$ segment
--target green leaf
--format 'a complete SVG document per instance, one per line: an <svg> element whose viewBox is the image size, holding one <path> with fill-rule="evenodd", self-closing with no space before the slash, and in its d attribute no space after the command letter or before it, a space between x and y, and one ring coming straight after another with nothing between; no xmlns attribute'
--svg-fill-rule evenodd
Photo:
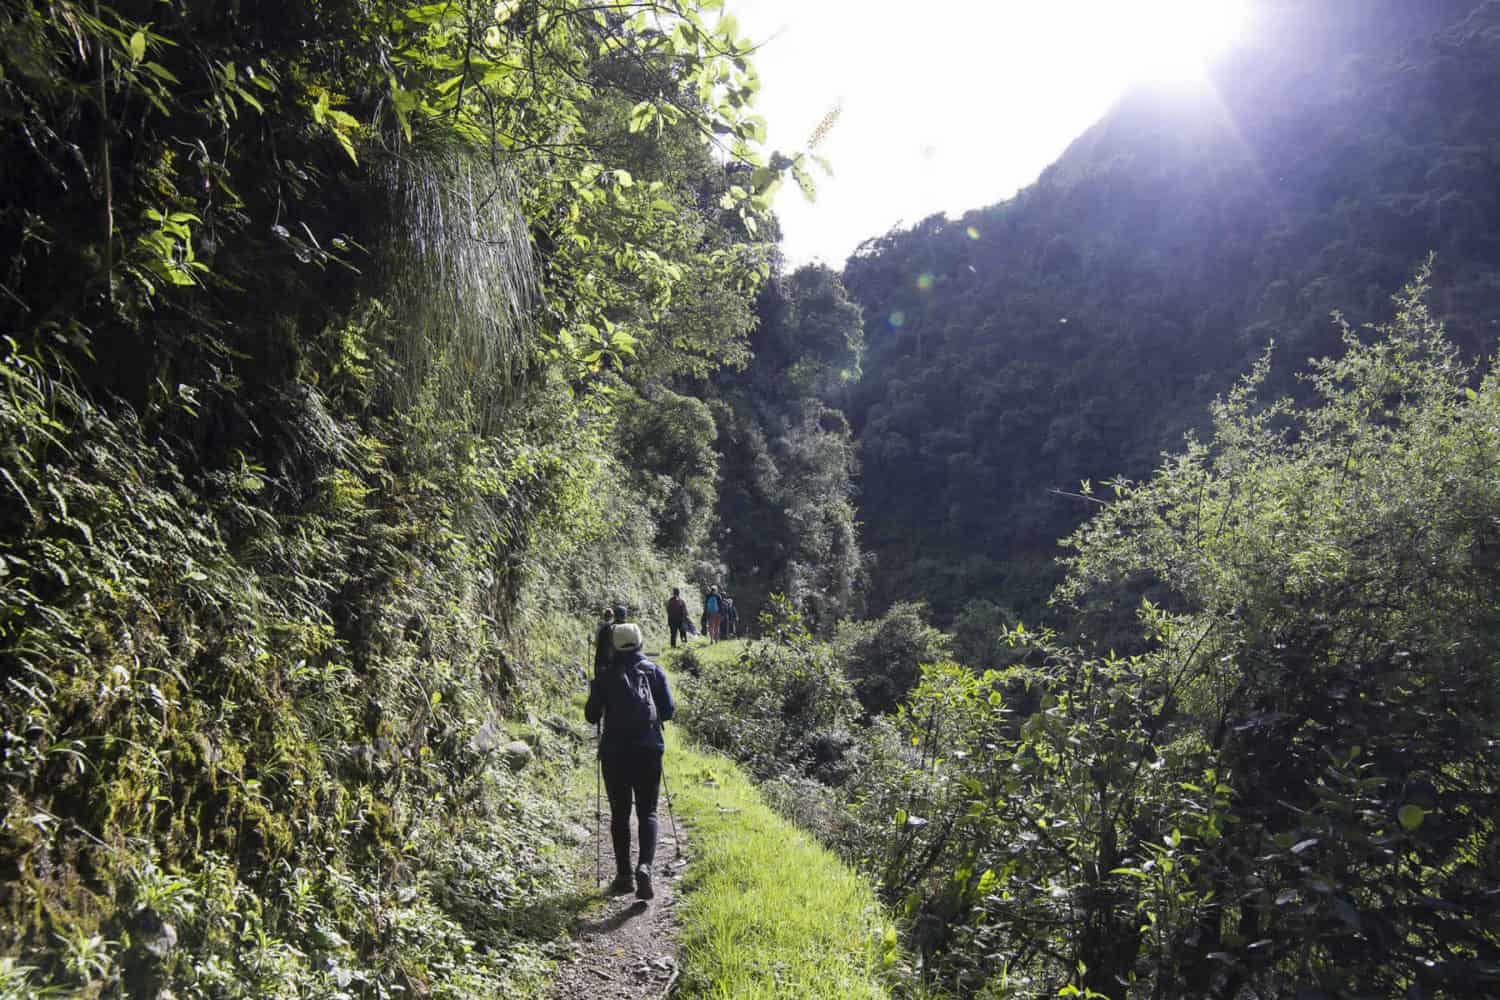
<svg viewBox="0 0 1500 1000"><path fill-rule="evenodd" d="M344 131L334 127L333 132L335 137L348 156L356 164L358 164L358 159L356 151L350 136Z"/></svg>
<svg viewBox="0 0 1500 1000"><path fill-rule="evenodd" d="M616 352L634 357L638 339L629 334L622 331L615 331L610 340L610 347Z"/></svg>
<svg viewBox="0 0 1500 1000"><path fill-rule="evenodd" d="M147 43L146 34L142 31L138 31L133 34L129 40L129 49L132 61L132 64L139 64L144 57L146 51Z"/></svg>
<svg viewBox="0 0 1500 1000"><path fill-rule="evenodd" d="M643 131L656 116L655 105L650 101L641 101L631 108L628 127L630 132L635 133Z"/></svg>
<svg viewBox="0 0 1500 1000"><path fill-rule="evenodd" d="M264 107L257 98L242 87L236 86L232 88L235 94L261 114L265 113Z"/></svg>
<svg viewBox="0 0 1500 1000"><path fill-rule="evenodd" d="M169 83L176 84L180 83L180 79L163 66L158 63L151 61L143 64L142 68L149 72L154 76L163 81Z"/></svg>

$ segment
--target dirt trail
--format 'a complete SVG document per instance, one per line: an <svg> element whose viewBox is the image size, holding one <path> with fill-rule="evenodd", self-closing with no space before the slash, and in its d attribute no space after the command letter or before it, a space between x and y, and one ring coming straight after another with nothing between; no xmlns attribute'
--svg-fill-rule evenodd
<svg viewBox="0 0 1500 1000"><path fill-rule="evenodd" d="M552 995L555 1000L649 1000L666 996L675 988L678 978L678 925L675 912L678 883L686 863L677 859L687 855L686 831L678 824L679 841L675 836L662 798L655 882L656 897L648 903L629 895L607 898L584 914L575 931L574 955L562 964ZM595 886L595 851L597 846L606 884L614 871L608 831L608 803L597 827L588 816L592 836L579 847L575 871L580 886ZM638 842L632 818L632 844Z"/></svg>

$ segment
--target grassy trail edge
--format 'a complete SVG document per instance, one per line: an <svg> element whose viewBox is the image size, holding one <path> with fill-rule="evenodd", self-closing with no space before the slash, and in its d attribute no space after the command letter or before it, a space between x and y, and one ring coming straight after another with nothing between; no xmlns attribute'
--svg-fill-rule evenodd
<svg viewBox="0 0 1500 1000"><path fill-rule="evenodd" d="M769 808L747 776L729 758L696 748L678 727L667 726L666 776L677 823L687 825L692 846L680 901L682 978L677 996L697 1000L743 1000L796 997L806 1000L858 1000L890 997L885 972L898 960L896 930L866 882L808 834Z"/></svg>

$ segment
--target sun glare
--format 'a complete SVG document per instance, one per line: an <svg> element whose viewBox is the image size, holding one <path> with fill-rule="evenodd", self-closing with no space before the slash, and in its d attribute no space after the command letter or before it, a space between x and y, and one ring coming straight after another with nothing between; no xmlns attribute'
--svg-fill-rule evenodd
<svg viewBox="0 0 1500 1000"><path fill-rule="evenodd" d="M1129 8L1125 42L1134 49L1133 59L1142 77L1165 83L1190 83L1202 79L1209 64L1233 44L1245 31L1249 18L1245 0L1141 0Z"/></svg>

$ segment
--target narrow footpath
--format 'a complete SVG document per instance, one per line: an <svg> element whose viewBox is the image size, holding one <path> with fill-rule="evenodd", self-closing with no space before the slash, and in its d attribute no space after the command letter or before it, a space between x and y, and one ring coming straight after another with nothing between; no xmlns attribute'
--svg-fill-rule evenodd
<svg viewBox="0 0 1500 1000"><path fill-rule="evenodd" d="M552 996L555 1000L656 1000L672 994L679 981L679 924L676 912L679 884L688 859L687 830L669 818L667 797L660 798L654 899L638 901L633 894L612 897L602 895L615 870L609 836L609 809L607 801L600 802L597 821L593 814L595 802L591 795L579 822L590 829L590 837L578 846L573 865L576 883L580 889L597 893L600 899L584 914L574 932L573 955L560 964ZM632 814L631 844L639 845L637 825Z"/></svg>
<svg viewBox="0 0 1500 1000"><path fill-rule="evenodd" d="M647 1000L668 996L678 983L678 926L676 911L678 883L685 865L687 841L680 824L675 838L663 808L655 881L656 897L647 903L632 896L605 897L583 917L576 931L573 956L561 964L552 996L558 1000ZM605 881L614 873L608 837L607 803L599 829L578 850L575 869L580 886L595 886L595 849L599 849ZM683 850L684 862L677 861L679 845Z"/></svg>

